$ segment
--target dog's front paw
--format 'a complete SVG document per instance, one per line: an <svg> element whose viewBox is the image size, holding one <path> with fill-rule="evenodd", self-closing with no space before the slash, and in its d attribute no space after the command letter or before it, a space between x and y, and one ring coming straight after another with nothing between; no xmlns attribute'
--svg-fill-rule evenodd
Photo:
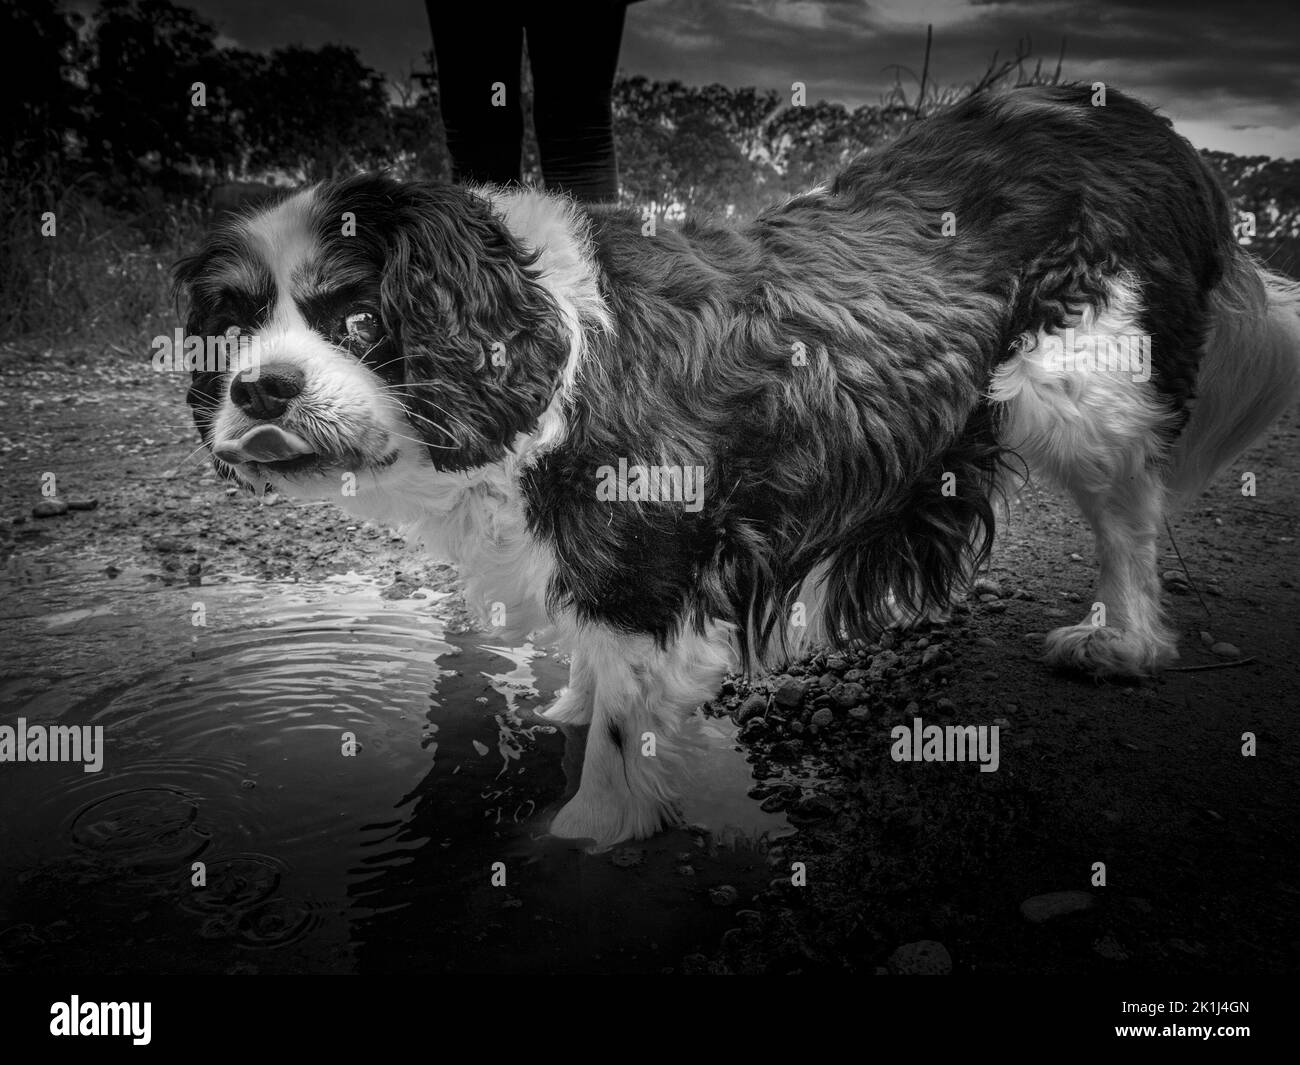
<svg viewBox="0 0 1300 1065"><path fill-rule="evenodd" d="M659 800L621 795L584 794L580 788L578 792L553 819L550 829L551 834L565 839L591 839L599 846L606 847L631 839L648 838L664 827L680 823L680 816L672 805Z"/></svg>
<svg viewBox="0 0 1300 1065"><path fill-rule="evenodd" d="M590 725L593 713L593 703L588 694L580 689L570 686L561 690L553 704L540 714L551 722L570 725Z"/></svg>
<svg viewBox="0 0 1300 1065"><path fill-rule="evenodd" d="M1046 662L1056 667L1084 672L1097 677L1140 677L1154 675L1178 656L1175 647L1152 636L1144 636L1135 632L1108 626L1097 626L1086 622L1053 630L1046 638Z"/></svg>

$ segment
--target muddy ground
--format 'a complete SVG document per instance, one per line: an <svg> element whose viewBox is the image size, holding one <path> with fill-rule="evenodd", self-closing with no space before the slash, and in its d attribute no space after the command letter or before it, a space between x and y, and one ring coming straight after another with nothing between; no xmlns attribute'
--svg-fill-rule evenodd
<svg viewBox="0 0 1300 1065"><path fill-rule="evenodd" d="M1296 970L1300 939L1299 753L1292 720L1300 688L1300 597L1295 536L1300 519L1300 412L1293 410L1172 526L1194 588L1188 585L1168 537L1160 543L1172 616L1181 634L1179 671L1138 684L1103 684L1053 673L1038 661L1043 631L1084 617L1096 568L1089 531L1072 508L1050 490L1028 486L1000 535L984 591L961 606L951 623L836 658L817 657L751 689L732 681L710 710L740 715L755 768L755 797L789 813L799 830L771 853L773 885L758 897L736 899L734 928L680 965L687 972L953 971L960 973L1278 973ZM394 533L349 519L328 505L254 500L227 487L197 452L180 379L110 352L0 348L0 549L9 568L92 560L106 569L143 565L164 581L200 582L218 572L303 580L351 570L391 578L395 597L419 586L450 587L455 571L410 554ZM928 722L1001 726L1000 768L983 774L974 764L907 764L891 760L889 729L916 716ZM56 475L58 499L95 507L34 517L46 473ZM794 862L806 866L807 886L790 884ZM1241 494L1243 472L1256 475L1256 496ZM782 786L812 769L816 785ZM1254 757L1241 754L1246 732L1257 737ZM1105 863L1105 886L1094 882L1097 862Z"/></svg>

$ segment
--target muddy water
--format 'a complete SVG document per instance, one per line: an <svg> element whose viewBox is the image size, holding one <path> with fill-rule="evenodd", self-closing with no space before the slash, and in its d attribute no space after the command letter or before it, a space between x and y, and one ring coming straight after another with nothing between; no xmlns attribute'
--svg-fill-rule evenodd
<svg viewBox="0 0 1300 1065"><path fill-rule="evenodd" d="M3 674L0 678L0 724L103 726L104 764L98 773L67 763L0 763L0 968L18 972L660 971L716 939L736 918L711 902L708 888L731 883L743 899L767 882L766 844L789 831L782 815L765 813L745 794L753 782L729 721L696 716L684 827L631 846L599 851L548 836L549 819L576 786L585 730L554 727L537 715L565 680L565 662L548 648L494 646L484 635L447 633L448 596L426 590L409 599L386 601L375 584L352 575L312 585L221 579L193 586L130 570L116 575L78 567L28 566L3 573Z"/></svg>

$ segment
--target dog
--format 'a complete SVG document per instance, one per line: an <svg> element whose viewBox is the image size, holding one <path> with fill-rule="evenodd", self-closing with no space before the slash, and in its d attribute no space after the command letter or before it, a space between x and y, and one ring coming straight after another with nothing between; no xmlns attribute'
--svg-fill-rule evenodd
<svg viewBox="0 0 1300 1065"><path fill-rule="evenodd" d="M685 716L715 694L728 668L763 669L818 642L842 643L945 605L991 550L995 496L1010 466L1021 465L1068 490L1094 529L1100 572L1093 611L1046 637L1047 662L1102 677L1149 676L1176 658L1176 639L1162 616L1156 543L1164 514L1196 494L1300 394L1300 288L1259 268L1235 242L1228 203L1209 169L1168 120L1120 92L1065 85L977 94L853 162L829 184L732 227L696 221L656 234L634 209L584 206L534 188L466 188L363 176L316 185L222 226L175 270L193 336L256 340L256 372L196 370L187 399L220 470L253 486L337 502L352 514L398 526L459 568L468 601L501 638L543 634L571 654L570 681L544 716L588 729L580 787L549 826L555 835L607 844L652 834L675 818L671 742Z"/></svg>

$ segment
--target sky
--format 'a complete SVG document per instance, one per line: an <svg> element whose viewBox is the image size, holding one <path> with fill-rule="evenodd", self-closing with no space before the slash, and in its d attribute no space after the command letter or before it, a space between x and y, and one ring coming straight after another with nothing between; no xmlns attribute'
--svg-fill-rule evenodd
<svg viewBox="0 0 1300 1065"><path fill-rule="evenodd" d="M934 27L930 72L942 84L959 84L979 77L996 51L1009 56L1023 37L1051 68L1065 39L1064 76L1121 88L1160 108L1196 146L1245 154L1300 159L1300 4L1293 0L805 0L641 0L628 8L620 60L622 72L701 85L715 82L789 92L793 81L806 84L808 100L826 99L851 106L877 102L894 81L896 63L921 73L927 23ZM180 0L217 25L222 41L259 51L289 44L351 43L370 66L393 78L407 74L430 44L422 0ZM532 7L551 10L575 23L575 61L580 60L580 2L533 0ZM491 0L440 0L446 3L495 3Z"/></svg>

